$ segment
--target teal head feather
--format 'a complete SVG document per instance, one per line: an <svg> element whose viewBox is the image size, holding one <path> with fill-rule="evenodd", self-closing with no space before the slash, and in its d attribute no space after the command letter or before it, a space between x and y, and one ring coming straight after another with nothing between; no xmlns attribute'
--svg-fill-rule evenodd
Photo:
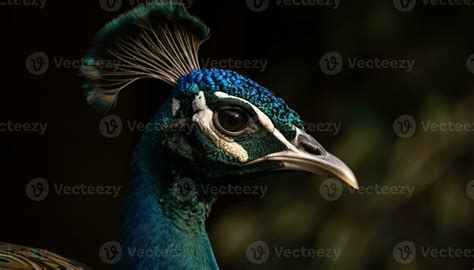
<svg viewBox="0 0 474 270"><path fill-rule="evenodd" d="M299 115L271 91L248 78L232 70L201 68L198 61L199 46L209 37L209 30L201 20L190 15L182 5L175 3L148 2L119 17L106 25L98 34L86 57L87 61L80 71L84 81L83 89L89 102L100 111L106 111L115 105L120 91L137 80L144 78L161 80L171 85L170 97L157 111L150 121L159 129L148 130L144 133L131 161L131 179L122 217L121 240L124 250L159 250L158 254L169 254L165 256L138 257L126 252L118 265L118 269L218 269L204 226L205 219L215 198L199 189L191 189L185 197L182 192L183 179L192 179L194 186L204 182L220 184L244 176L269 173L279 170L299 170L335 176L357 188L357 182L351 170L341 161L327 152L315 139L304 131L304 124ZM108 61L113 64L101 66L97 64Z"/></svg>

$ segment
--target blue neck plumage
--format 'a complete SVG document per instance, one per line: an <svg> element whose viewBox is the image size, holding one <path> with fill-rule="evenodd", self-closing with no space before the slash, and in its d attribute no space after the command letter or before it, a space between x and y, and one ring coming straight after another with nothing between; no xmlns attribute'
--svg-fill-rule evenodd
<svg viewBox="0 0 474 270"><path fill-rule="evenodd" d="M202 198L197 197L189 202L183 203L176 199L173 191L177 182L183 175L171 162L161 144L161 134L154 132L145 132L132 160L129 188L121 219L121 237L120 241L123 251L123 256L117 265L116 269L142 269L146 270L157 269L161 270L176 269L218 269L205 228L205 219L212 202Z"/></svg>

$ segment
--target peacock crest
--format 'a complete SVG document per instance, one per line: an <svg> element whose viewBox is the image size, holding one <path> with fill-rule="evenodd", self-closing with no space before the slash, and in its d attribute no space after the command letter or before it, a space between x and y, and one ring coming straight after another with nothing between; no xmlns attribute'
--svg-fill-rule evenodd
<svg viewBox="0 0 474 270"><path fill-rule="evenodd" d="M198 54L200 46L209 36L209 28L198 18L190 15L187 11L184 4L176 1L153 1L146 4L142 4L131 11L122 15L105 25L103 29L97 34L93 43L93 48L85 55L85 63L79 72L85 79L83 89L90 104L99 111L107 111L116 104L118 95L120 91L137 80L148 78L161 80L171 85L175 85L180 77L188 74L192 71L200 69Z"/></svg>

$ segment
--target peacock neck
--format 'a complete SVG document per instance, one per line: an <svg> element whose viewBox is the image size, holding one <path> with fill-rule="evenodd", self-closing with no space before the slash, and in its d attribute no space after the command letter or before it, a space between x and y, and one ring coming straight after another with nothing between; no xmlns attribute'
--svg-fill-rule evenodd
<svg viewBox="0 0 474 270"><path fill-rule="evenodd" d="M174 269L218 269L217 265L205 228L205 219L210 210L213 199L201 197L193 191L182 194L181 180L186 179L187 175L175 166L166 152L161 145L160 134L154 133L144 134L132 160L129 188L121 219L121 242L123 253L123 257L117 265L117 269L157 269L161 270Z"/></svg>

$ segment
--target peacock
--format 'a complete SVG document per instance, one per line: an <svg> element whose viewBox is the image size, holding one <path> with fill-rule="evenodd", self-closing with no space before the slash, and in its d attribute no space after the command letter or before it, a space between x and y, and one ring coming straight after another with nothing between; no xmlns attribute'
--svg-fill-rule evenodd
<svg viewBox="0 0 474 270"><path fill-rule="evenodd" d="M176 2L147 1L107 23L97 34L90 49L86 53L80 75L83 81L83 90L89 104L100 112L108 112L116 105L119 92L136 81L144 78L160 80L172 86L169 98L163 103L150 120L155 128L147 130L143 133L130 162L130 177L127 195L123 204L119 242L123 250L121 258L114 266L118 269L161 269L219 269L205 227L205 220L218 196L204 192L199 186L206 183L215 185L231 183L245 177L268 174L283 170L293 170L333 176L358 189L356 177L344 163L326 151L315 138L304 131L304 123L297 113L271 91L252 80L232 70L200 67L198 49L209 37L209 29L200 19L189 14L184 6ZM84 266L55 254L25 247L0 243L0 269L16 268L51 269L80 269ZM159 250L168 256L137 256L129 251L134 249L147 250Z"/></svg>

